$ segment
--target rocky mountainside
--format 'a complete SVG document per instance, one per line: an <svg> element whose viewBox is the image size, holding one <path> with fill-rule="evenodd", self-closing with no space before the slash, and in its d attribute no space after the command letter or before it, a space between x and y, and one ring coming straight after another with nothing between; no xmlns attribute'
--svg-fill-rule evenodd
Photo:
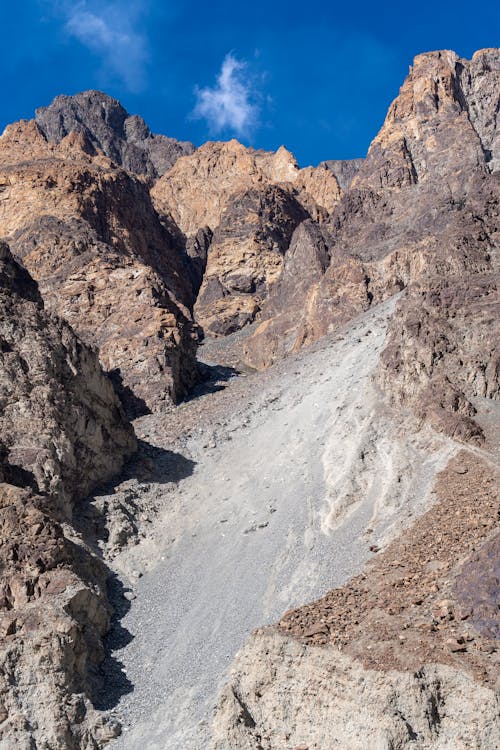
<svg viewBox="0 0 500 750"><path fill-rule="evenodd" d="M262 152L233 141L192 146L152 132L108 95L93 91L58 97L31 120L9 125L0 140L0 747L98 750L120 732L113 709L127 728L115 750L166 750L326 750L331 747L489 750L498 744L493 683L498 633L495 588L498 414L500 364L497 352L500 143L498 131L500 50L486 49L465 61L449 50L418 55L366 157L301 168L287 148ZM227 678L224 670L241 647ZM209 713L221 688L215 717ZM135 419L138 441L126 416Z"/></svg>
<svg viewBox="0 0 500 750"><path fill-rule="evenodd" d="M136 450L136 441L111 382L100 369L97 354L78 339L68 324L46 312L36 283L14 259L7 245L0 243L0 568L2 572L0 599L0 748L36 746L78 748L93 748L98 741L113 737L114 727L93 711L90 700L95 692L98 666L103 657L102 639L111 621L106 594L107 569L78 539L70 524L77 505L96 485L118 474L127 458Z"/></svg>
<svg viewBox="0 0 500 750"><path fill-rule="evenodd" d="M448 51L417 56L412 70L350 186L319 233L298 229L286 256L282 276L262 310L263 321L246 344L245 360L259 368L332 330L333 326L404 288L408 290L402 300L383 359L380 381L392 401L411 405L449 435L481 440L481 432L473 420L473 397L498 398L498 360L495 351L496 284L498 277L498 138L495 127L500 81L500 65L497 51L484 50L469 62ZM298 266L309 268L307 282L294 285Z"/></svg>
<svg viewBox="0 0 500 750"><path fill-rule="evenodd" d="M352 317L349 302L365 309L399 289L405 289L392 319L377 378L389 404L412 407L414 413L456 440L483 445L482 460L476 451L459 453L434 484L435 505L358 576L313 604L287 612L276 628L256 632L235 661L228 683L221 696L214 725L213 748L235 747L252 749L349 747L490 748L499 745L494 677L497 669L498 616L493 614L497 577L494 560L498 560L498 476L494 461L498 438L498 421L492 418L492 400L498 400L498 251L499 191L497 118L500 87L500 51L483 49L468 62L447 51L419 56L361 167L324 228L303 225L296 230L281 277L263 310L264 321L245 343L248 355L261 366L338 325L333 309ZM307 257L313 278L297 287L291 280Z"/></svg>
<svg viewBox="0 0 500 750"><path fill-rule="evenodd" d="M125 404L132 414L159 406L182 397L196 380L195 352L198 333L192 317L192 288L185 271L182 253L172 232L160 220L153 207L146 185L131 173L117 167L100 152L95 152L81 132L72 132L57 145L47 141L35 121L10 125L0 140L0 234L9 240L12 250L37 280L48 307L66 319L86 342L99 348L101 363L118 385Z"/></svg>
<svg viewBox="0 0 500 750"><path fill-rule="evenodd" d="M170 169L179 157L194 152L194 146L187 142L180 142L163 135L152 134L143 119L136 115L129 115L117 100L99 91L87 91L71 96L58 95L49 106L37 109L35 121L49 142L59 143L70 133L80 133L86 142L102 152L118 165L149 180L154 180Z"/></svg>

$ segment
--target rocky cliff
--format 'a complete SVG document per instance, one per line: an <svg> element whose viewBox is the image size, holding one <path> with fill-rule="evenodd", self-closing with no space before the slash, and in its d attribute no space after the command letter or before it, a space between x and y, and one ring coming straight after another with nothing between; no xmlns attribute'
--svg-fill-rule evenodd
<svg viewBox="0 0 500 750"><path fill-rule="evenodd" d="M66 319L86 342L98 347L102 366L111 373L130 413L161 407L181 398L196 380L195 352L198 333L191 314L193 293L174 231L162 224L153 207L146 185L136 177L116 166L90 143L83 132L72 132L58 144L49 143L36 122L22 122L7 128L0 141L0 235L9 239L13 251L37 280L48 307Z"/></svg>
<svg viewBox="0 0 500 750"><path fill-rule="evenodd" d="M338 326L338 322L402 289L376 379L388 401L405 413L406 408L455 440L482 446L480 450L464 450L451 460L434 485L434 506L383 551L373 544L374 559L361 574L316 602L286 613L277 627L256 631L236 659L228 683L221 694L213 729L213 747L222 750L231 747L266 750L327 748L487 748L499 746L495 684L498 617L493 615L496 585L498 476L495 466L497 433L493 402L498 399L498 206L499 190L497 117L500 87L500 50L481 50L469 62L446 50L418 56L381 130L328 221L319 227L307 222L296 229L279 278L262 309L262 322L244 343L246 359L261 368ZM305 264L309 270L297 285L294 280Z"/></svg>
<svg viewBox="0 0 500 750"><path fill-rule="evenodd" d="M200 231L210 230L214 237L207 249L205 274L196 305L196 318L208 335L227 335L251 323L259 316L263 303L281 272L293 229L302 221L309 218L319 222L324 222L340 198L340 188L334 172L325 166L300 169L292 154L283 147L276 152L254 151L233 140L227 143L206 143L189 156L182 158L156 183L151 192L156 207L160 214L176 224L189 241Z"/></svg>
<svg viewBox="0 0 500 750"><path fill-rule="evenodd" d="M107 572L101 562L80 542L71 525L74 508L96 485L116 475L136 448L135 438L110 381L99 366L97 354L76 337L69 325L46 311L36 283L14 259L6 244L0 243L0 565L2 576L0 591L0 748L54 747L93 748L96 742L113 736L117 728L93 712L90 701L97 686L97 668L103 657L102 639L109 625L110 609L106 596Z"/></svg>
<svg viewBox="0 0 500 750"><path fill-rule="evenodd" d="M263 307L260 326L245 345L244 360L260 368L268 365L277 358L323 335L342 321L404 288L406 292L394 321L379 380L393 401L408 404L448 434L481 440L481 431L473 421L473 397L498 398L498 358L494 325L498 263L498 139L495 122L500 76L500 58L497 50L483 50L467 62L451 52L437 52L419 56L358 171L319 234L317 230L299 228L285 257L283 275ZM307 279L296 286L297 265L302 266L309 257Z"/></svg>

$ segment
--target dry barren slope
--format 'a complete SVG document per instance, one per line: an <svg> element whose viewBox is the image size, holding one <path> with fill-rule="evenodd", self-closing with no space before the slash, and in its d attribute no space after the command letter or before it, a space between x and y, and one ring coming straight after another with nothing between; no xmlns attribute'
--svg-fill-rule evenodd
<svg viewBox="0 0 500 750"><path fill-rule="evenodd" d="M157 417L144 417L137 424L138 433L165 449L179 451L194 464L191 474L179 482L174 495L160 482L150 482L140 499L147 504L148 496L163 507L163 518L151 542L144 542L115 560L115 566L128 575L137 598L121 624L133 638L128 645L115 651L133 688L117 708L126 729L116 748L199 748L207 748L211 711L226 668L254 626L275 621L285 609L320 595L351 577L373 555L369 548L380 543L427 505L434 475L456 449L451 440L424 432L416 436L384 408L370 380L384 344L387 319L394 306L395 299L370 311L333 337L265 372L235 379L225 391L201 397L180 407L177 414L185 429L169 440Z"/></svg>

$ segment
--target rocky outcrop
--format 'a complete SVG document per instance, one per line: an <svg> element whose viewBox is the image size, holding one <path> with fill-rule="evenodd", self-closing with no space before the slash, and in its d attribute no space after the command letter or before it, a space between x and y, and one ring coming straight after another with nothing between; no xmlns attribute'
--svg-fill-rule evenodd
<svg viewBox="0 0 500 750"><path fill-rule="evenodd" d="M8 127L0 141L0 236L8 238L14 252L38 281L47 306L67 320L84 341L99 348L101 363L111 373L131 414L161 407L181 398L196 380L195 354L198 334L190 311L193 293L176 237L159 219L152 205L147 187L138 179L113 165L106 156L89 154L86 141L81 133L70 133L58 146L48 142L35 122L24 122Z"/></svg>
<svg viewBox="0 0 500 750"><path fill-rule="evenodd" d="M49 106L36 109L36 121L41 130L50 142L59 143L71 133L81 134L86 143L93 149L101 151L115 163L136 174L141 175L152 181L170 169L179 157L194 152L194 147L191 143L183 142L161 135L152 134L143 119L136 115L130 116L118 101L99 91L90 90L72 96L58 95Z"/></svg>
<svg viewBox="0 0 500 750"><path fill-rule="evenodd" d="M498 365L492 321L497 272L499 175L496 170L498 143L495 121L500 71L499 50L483 50L466 62L450 51L419 55L409 76L348 189L321 230L322 238L308 238L309 255L328 257L309 277L310 285L300 284L301 305L296 304L297 289L285 280L293 275L295 246L288 256L292 270L288 272L285 263L282 283L276 285L261 313L262 323L245 343L245 360L257 367L266 366L284 353L316 339L361 310L399 291L406 290L393 323L379 380L393 402L405 404L451 436L481 441L481 430L473 421L473 397L498 398Z"/></svg>
<svg viewBox="0 0 500 750"><path fill-rule="evenodd" d="M383 675L373 670L363 669L359 663L333 650L303 645L272 631L258 631L235 660L230 684L223 690L218 707L210 750L307 750L320 750L337 747L347 750L384 750L389 747L395 750L447 750L452 747L474 750L488 750L498 744L499 739L496 723L497 704L494 691L489 687L479 685L461 671L438 665L429 665L414 673L388 672Z"/></svg>
<svg viewBox="0 0 500 750"><path fill-rule="evenodd" d="M159 212L172 218L185 235L192 236L202 227L209 226L213 231L220 224L222 216L234 194L267 185L278 185L290 191L314 218L325 218L340 198L340 190L334 174L326 168L299 168L293 155L283 147L274 152L257 151L247 148L234 139L228 142L207 142L191 155L181 158L152 188L152 197Z"/></svg>
<svg viewBox="0 0 500 750"><path fill-rule="evenodd" d="M68 325L45 311L37 286L26 271L15 262L7 246L0 243L0 440L6 453L7 463L21 471L34 490L51 495L61 518L71 518L71 503L76 498L82 498L99 482L109 479L121 469L124 461L135 449L135 439L132 428L127 422L110 380L101 371L96 353L81 342Z"/></svg>
<svg viewBox="0 0 500 750"><path fill-rule="evenodd" d="M296 226L308 217L304 208L290 193L277 186L265 186L236 193L229 202L214 233L209 251L206 270L195 307L196 320L203 328L205 333L216 335L228 335L254 320L271 288L281 274L285 255L293 232Z"/></svg>
<svg viewBox="0 0 500 750"><path fill-rule="evenodd" d="M107 571L99 560L67 538L55 517L47 498L35 495L29 490L8 484L0 484L0 562L2 573L0 592L0 749L5 750L25 750L30 747L51 747L72 750L93 750L120 732L117 723L93 711L91 699L95 697L99 682L98 667L104 656L102 639L109 625L111 611L106 596Z"/></svg>
<svg viewBox="0 0 500 750"><path fill-rule="evenodd" d="M327 160L320 163L319 167L323 167L333 172L342 191L348 190L353 179L358 172L362 165L364 160L363 158L354 158L356 159L344 160Z"/></svg>
<svg viewBox="0 0 500 750"><path fill-rule="evenodd" d="M259 314L263 303L281 272L293 229L303 220L310 217L323 223L339 200L340 189L333 172L325 167L299 169L293 155L282 146L277 152L254 151L233 140L227 143L206 143L191 155L182 159L152 187L152 195L157 209L167 220L175 223L187 237L188 246L199 231L209 230L215 234L207 253L205 274L196 305L196 318L208 335L228 335L253 321Z"/></svg>
<svg viewBox="0 0 500 750"><path fill-rule="evenodd" d="M320 600L285 614L278 627L256 631L234 662L229 681L222 692L214 723L213 747L222 750L228 747L266 750L337 747L353 749L369 747L402 749L463 747L486 750L497 745L500 739L496 717L494 640L496 633L490 620L495 595L490 568L499 539L495 531L498 475L487 461L480 461L473 453L461 451L439 476L436 486L437 502L412 528L375 557L364 572ZM476 595L471 594L471 579L486 581Z"/></svg>
<svg viewBox="0 0 500 750"><path fill-rule="evenodd" d="M108 627L111 611L106 596L107 572L103 564L80 543L70 524L75 505L95 486L117 474L136 447L135 437L108 377L101 371L97 354L78 339L68 324L45 311L38 287L26 270L15 261L7 246L0 242L0 568L2 572L0 588L0 747L11 750L39 746L90 750L118 733L118 726L94 712L91 703L98 685L98 666L103 657L102 639Z"/></svg>

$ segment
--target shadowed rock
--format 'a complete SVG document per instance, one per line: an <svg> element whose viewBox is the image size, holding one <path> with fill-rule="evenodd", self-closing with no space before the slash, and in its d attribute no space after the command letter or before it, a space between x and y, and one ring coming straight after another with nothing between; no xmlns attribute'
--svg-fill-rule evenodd
<svg viewBox="0 0 500 750"><path fill-rule="evenodd" d="M55 98L49 106L36 109L36 122L49 141L58 143L70 133L81 133L91 148L100 150L117 164L134 173L154 179L165 173L181 155L193 153L194 147L191 143L178 141L163 135L152 134L143 119L136 115L131 116L122 106L120 102L101 92L90 90L71 96L62 95Z"/></svg>

